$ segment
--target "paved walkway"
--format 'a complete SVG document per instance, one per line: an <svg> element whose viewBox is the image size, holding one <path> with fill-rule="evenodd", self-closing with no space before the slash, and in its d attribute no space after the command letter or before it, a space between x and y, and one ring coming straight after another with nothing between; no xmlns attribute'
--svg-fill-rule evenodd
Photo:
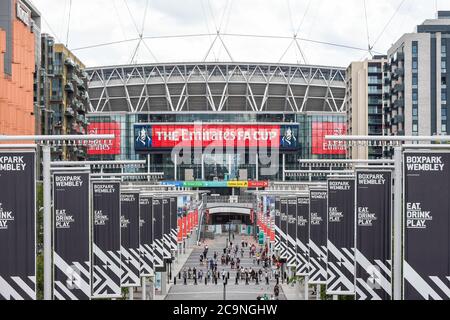
<svg viewBox="0 0 450 320"><path fill-rule="evenodd" d="M199 259L200 255L203 251L203 245L208 244L208 258L211 258L216 250L218 257L218 270L221 274L223 270L230 273L230 278L225 289L226 300L256 300L257 297L266 294L270 297L273 293L275 282L274 278L270 279L269 286L265 284L264 276L258 285L254 282L250 281L247 286L244 281L240 280L239 284L235 284L236 270L232 269L230 265L221 265L220 258L226 243L226 239L227 235L219 235L213 240L207 240L200 246L194 246L192 252L187 259L182 268L180 268L181 272L185 269L196 267L197 271L202 270L205 276L206 272L206 265L200 266ZM193 280L188 280L188 284L184 285L183 278L177 278L177 283L171 285L165 299L172 300L223 300L224 296L224 286L221 278L216 285L210 282L206 285L204 280L195 285ZM263 266L257 266L249 256L249 250L252 243L256 244L251 237L236 235L232 245L237 244L241 247L241 240L245 240L249 242L249 247L244 248L244 256L241 260L241 265L245 268L251 267L255 270L259 270ZM280 288L279 300L285 300L286 298L281 287ZM178 276L178 273L173 274Z"/></svg>

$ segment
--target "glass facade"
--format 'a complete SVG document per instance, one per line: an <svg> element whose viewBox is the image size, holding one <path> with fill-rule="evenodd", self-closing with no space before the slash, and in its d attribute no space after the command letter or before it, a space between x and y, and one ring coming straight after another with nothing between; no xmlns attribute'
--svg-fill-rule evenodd
<svg viewBox="0 0 450 320"><path fill-rule="evenodd" d="M313 150L313 146L315 137L336 133L329 129L345 125L347 117L342 113L329 113L305 113L295 114L285 113L275 114L235 113L197 114L191 113L169 114L146 114L132 113L88 114L87 118L90 124L109 123L115 123L120 133L120 153L96 155L88 153L89 160L122 160L126 159L139 160L150 158L150 172L164 172L164 180L198 180L219 181L232 179L245 180L282 180L282 164L284 156L285 170L300 169L298 159L345 158L345 152L321 151ZM265 164L261 158L258 162L258 175L255 171L257 167L255 153L250 150L235 150L231 153L220 152L206 155L203 160L203 169L201 159L193 154L190 163L182 163L177 165L177 174L175 178L175 169L170 150L152 150L149 154L137 153L134 149L135 137L133 125L140 123L166 123L187 124L199 121L206 123L238 123L242 126L267 123L274 124L298 126L298 148L293 150L280 151L278 157L269 152L266 157L278 162L276 172L264 169L270 166L266 160ZM333 123L334 126L328 125L315 126L314 123Z"/></svg>

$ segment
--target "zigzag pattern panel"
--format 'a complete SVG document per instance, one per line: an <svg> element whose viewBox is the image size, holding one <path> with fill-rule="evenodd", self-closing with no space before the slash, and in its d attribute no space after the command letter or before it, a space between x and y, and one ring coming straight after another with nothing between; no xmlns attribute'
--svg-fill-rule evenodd
<svg viewBox="0 0 450 320"><path fill-rule="evenodd" d="M310 280L309 278L309 283L314 284L326 284L327 276L327 248L324 246L319 247L310 239L309 246L310 250L309 259L309 268L310 266L309 274Z"/></svg>
<svg viewBox="0 0 450 320"><path fill-rule="evenodd" d="M431 276L424 278L405 261L404 261L403 265L404 271L404 287L412 292L417 292L423 299L428 300L450 300L450 277L445 277Z"/></svg>
<svg viewBox="0 0 450 320"><path fill-rule="evenodd" d="M355 267L354 254L354 249L349 250L345 248L341 250L338 249L328 240L327 249L328 253L327 268L327 280L326 285L327 287L326 292L330 295L351 295L355 293L354 282Z"/></svg>
<svg viewBox="0 0 450 320"><path fill-rule="evenodd" d="M55 269L55 279L61 279L65 277L66 281L62 281L58 280L54 281L53 293L56 300L86 300L90 299L91 290L90 285L90 261L81 262L72 262L69 264L65 261L54 251L53 254L53 258Z"/></svg>
<svg viewBox="0 0 450 320"><path fill-rule="evenodd" d="M35 288L36 284L35 277L30 277L23 279L24 278L14 276L6 279L0 276L0 300L36 300Z"/></svg>
<svg viewBox="0 0 450 320"><path fill-rule="evenodd" d="M160 268L164 267L164 255L163 244L161 239L155 239L154 242L154 251L153 249L154 255L154 268Z"/></svg>
<svg viewBox="0 0 450 320"><path fill-rule="evenodd" d="M355 289L356 291L356 300L387 300L391 299L392 286L391 283L391 272L390 261L386 261L388 265L379 260L371 261L364 256L360 251L356 250L355 254L355 258L359 272L357 272Z"/></svg>
<svg viewBox="0 0 450 320"><path fill-rule="evenodd" d="M150 276L154 276L154 272L153 268L154 262L153 251L149 245L145 244L140 246L141 258L141 264L140 275L144 277Z"/></svg>
<svg viewBox="0 0 450 320"><path fill-rule="evenodd" d="M92 294L93 298L114 298L121 297L121 277L122 273L121 264L121 256L120 252L107 251L105 252L93 244L94 261L92 271L92 277L93 281L92 288Z"/></svg>
<svg viewBox="0 0 450 320"><path fill-rule="evenodd" d="M121 287L135 287L140 286L140 254L139 250L131 249L127 249L121 246L121 255L122 267L123 271L121 279Z"/></svg>

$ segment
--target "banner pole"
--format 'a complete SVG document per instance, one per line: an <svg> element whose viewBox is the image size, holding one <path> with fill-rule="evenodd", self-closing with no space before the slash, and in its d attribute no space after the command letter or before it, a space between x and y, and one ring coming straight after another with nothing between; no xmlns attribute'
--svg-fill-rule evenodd
<svg viewBox="0 0 450 320"><path fill-rule="evenodd" d="M142 300L146 300L146 277L143 277L142 280Z"/></svg>
<svg viewBox="0 0 450 320"><path fill-rule="evenodd" d="M50 146L47 144L42 145L43 165L43 204L44 208L43 215L43 223L44 269L44 300L52 300L52 260L51 262L52 251L51 253L52 248L51 241L52 237L51 210L51 188L50 165L51 160L50 155Z"/></svg>
<svg viewBox="0 0 450 320"><path fill-rule="evenodd" d="M134 288L133 287L129 287L129 300L134 300L134 296L133 291Z"/></svg>
<svg viewBox="0 0 450 320"><path fill-rule="evenodd" d="M308 286L309 277L306 275L304 278L304 294L305 300L309 300L309 284Z"/></svg>
<svg viewBox="0 0 450 320"><path fill-rule="evenodd" d="M394 207L393 230L394 243L393 254L393 300L401 300L401 286L402 280L401 276L402 256L402 246L401 248L402 232L401 228L402 220L402 147L394 147L394 167L395 165L394 174L395 183L394 188Z"/></svg>

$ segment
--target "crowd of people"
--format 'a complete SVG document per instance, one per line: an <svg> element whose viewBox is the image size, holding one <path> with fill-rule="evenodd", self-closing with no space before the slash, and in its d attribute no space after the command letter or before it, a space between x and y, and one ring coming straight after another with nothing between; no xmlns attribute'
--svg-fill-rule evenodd
<svg viewBox="0 0 450 320"><path fill-rule="evenodd" d="M230 272L224 269L229 266L231 270L235 270L234 281L236 285L243 284L247 285L252 284L261 284L270 285L270 280L274 278L276 281L272 295L258 296L258 300L278 299L280 290L279 286L280 270L279 265L274 257L269 257L268 246L260 247L255 244L245 240L241 241L240 245L237 243L233 243L234 235L220 253L216 251L210 253L207 243L203 246L203 250L199 257L199 268L194 267L184 268L178 276L183 279L183 284L188 284L188 281L196 285L200 282L206 284L211 283L217 285L219 281L224 284L228 284L230 280ZM252 262L252 266L242 266L242 260L248 247L248 257ZM219 262L220 266L221 271L219 271Z"/></svg>

